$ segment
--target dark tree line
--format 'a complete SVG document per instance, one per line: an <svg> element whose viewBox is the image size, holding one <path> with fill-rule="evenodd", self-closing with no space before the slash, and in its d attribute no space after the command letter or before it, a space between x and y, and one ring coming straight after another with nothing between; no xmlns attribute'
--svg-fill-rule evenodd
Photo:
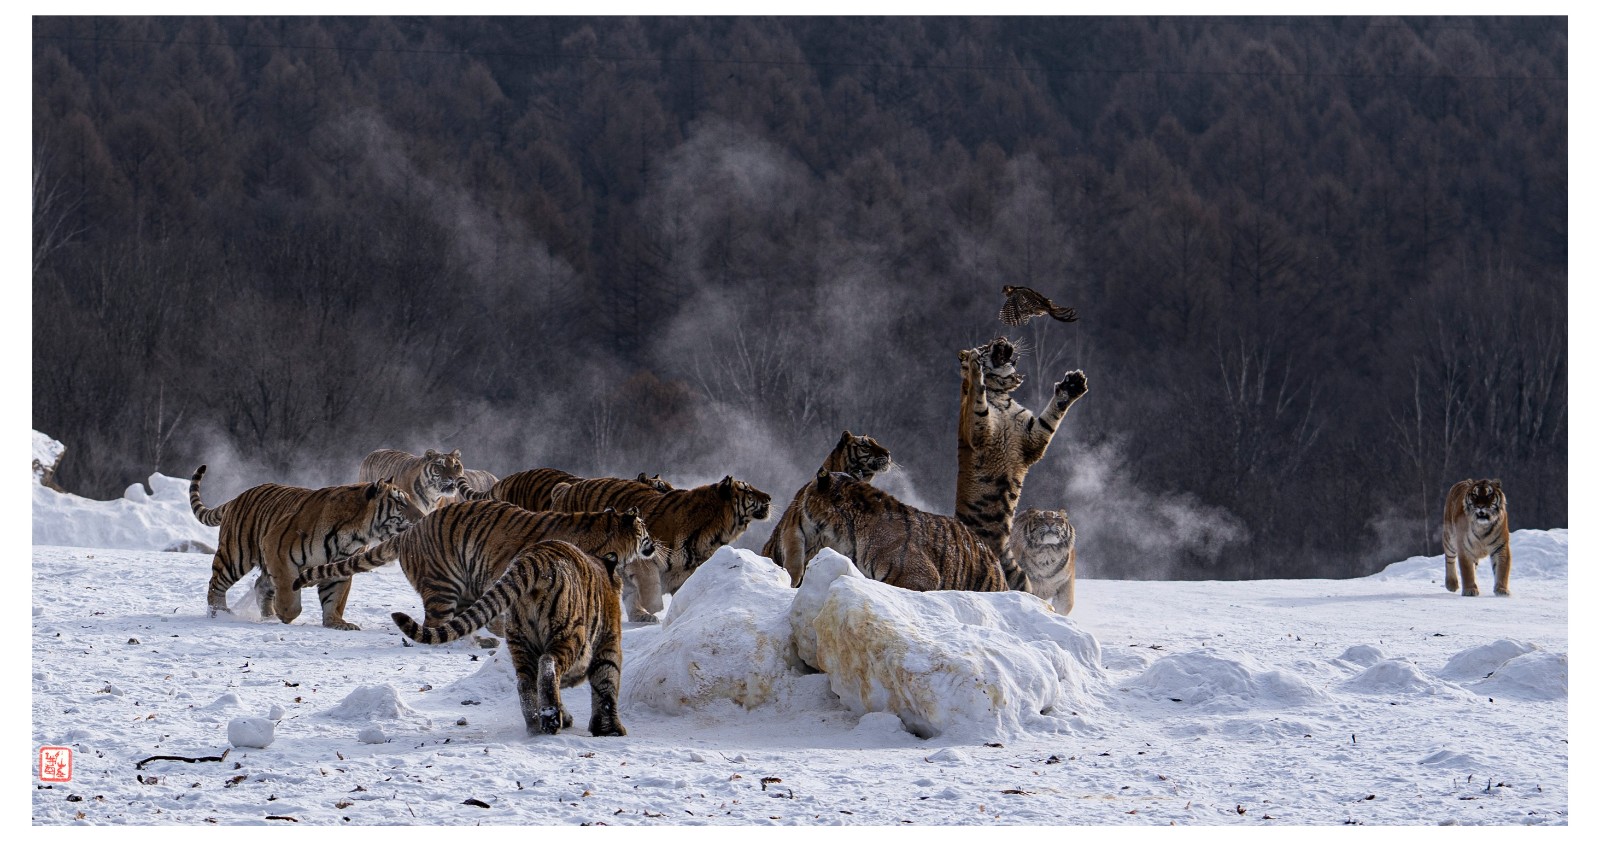
<svg viewBox="0 0 1600 842"><path fill-rule="evenodd" d="M1086 575L1213 577L1356 575L1406 554L1434 553L1444 489L1464 476L1501 478L1516 527L1566 526L1567 34L1564 18L33 18L33 422L70 446L57 480L76 493L107 497L156 470L182 477L209 460L214 500L260 482L346 483L374 447L460 447L468 464L504 473L543 464L589 473L660 472L682 485L733 473L786 500L846 426L889 445L905 469L882 480L908 501L948 514L953 503L959 350L997 336L1001 284L1025 283L1079 309L1079 323L1026 325L1024 402L1037 408L1065 369L1083 367L1091 386L1028 481L1022 504L1072 512Z"/></svg>

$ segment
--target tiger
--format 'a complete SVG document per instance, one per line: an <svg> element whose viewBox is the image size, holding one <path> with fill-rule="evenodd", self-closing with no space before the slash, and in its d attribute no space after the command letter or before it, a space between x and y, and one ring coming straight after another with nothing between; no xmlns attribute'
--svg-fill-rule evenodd
<svg viewBox="0 0 1600 842"><path fill-rule="evenodd" d="M1463 596L1478 596L1476 574L1478 560L1487 557L1491 559L1495 578L1494 592L1498 595L1510 597L1509 578L1512 561L1507 500L1498 479L1477 480L1467 479L1454 484L1447 493L1443 520L1442 539L1445 561L1445 588L1454 593L1459 585Z"/></svg>
<svg viewBox="0 0 1600 842"><path fill-rule="evenodd" d="M275 484L257 485L216 508L207 508L200 499L200 482L207 468L201 464L192 477L189 495L193 514L203 525L221 527L207 594L208 616L229 612L226 596L228 589L254 567L262 569L254 588L263 618L276 615L283 623L291 623L301 612L300 592L292 586L297 573L307 568L330 563L372 544L401 534L426 514L408 493L390 481L382 480L312 490ZM347 579L319 586L323 626L344 630L359 630L359 626L342 618L351 584Z"/></svg>
<svg viewBox="0 0 1600 842"><path fill-rule="evenodd" d="M921 511L847 473L823 470L803 490L801 504L801 528L807 546L828 547L850 558L865 576L895 586L916 591L951 590L994 592L1007 590L1007 579L995 554L965 525L953 517Z"/></svg>
<svg viewBox="0 0 1600 842"><path fill-rule="evenodd" d="M293 583L295 589L342 580L398 560L401 570L423 600L426 626L440 626L478 600L488 586L499 578L522 548L543 540L564 540L597 557L615 561L625 569L655 554L655 544L637 510L572 513L532 512L503 501L464 501L432 511L404 534L353 555L341 561L303 570Z"/></svg>
<svg viewBox="0 0 1600 842"><path fill-rule="evenodd" d="M954 516L969 527L999 558L1005 559L1014 515L1028 469L1042 458L1066 411L1087 392L1087 378L1081 370L1068 371L1054 387L1054 398L1037 417L1010 395L1022 383L1023 375L1015 369L1016 347L1003 336L983 346L958 352L963 369L958 435L958 471Z"/></svg>
<svg viewBox="0 0 1600 842"><path fill-rule="evenodd" d="M511 539L498 549L506 554L505 572L463 612L443 625L421 627L406 613L394 612L391 619L408 638L424 644L446 643L461 638L494 618L507 614L507 644L515 671L522 712L528 733L554 734L572 725L572 717L561 702L559 690L589 681L591 692L590 734L596 736L624 736L627 732L618 717L617 699L622 665L620 589L617 555L610 554L602 561L566 542Z"/></svg>
<svg viewBox="0 0 1600 842"><path fill-rule="evenodd" d="M589 511L608 506L638 506L659 548L654 558L625 571L623 598L630 622L655 622L664 606L663 595L674 593L697 567L721 547L738 539L754 520L765 520L770 514L771 496L748 484L726 475L721 481L687 489L658 492L634 480L611 478L592 479L558 485L552 491L552 506L559 511Z"/></svg>
<svg viewBox="0 0 1600 842"><path fill-rule="evenodd" d="M1055 610L1062 615L1070 614L1075 600L1075 530L1065 510L1041 510L1029 507L1016 517L1007 550L1014 560L1006 571L1010 589L1028 591L1051 603Z"/></svg>
<svg viewBox="0 0 1600 842"><path fill-rule="evenodd" d="M369 454L361 461L357 482L368 482L382 478L389 478L408 492L425 513L439 507L442 497L456 493L463 473L459 450L443 453L428 449L421 458L400 450L380 449Z"/></svg>
<svg viewBox="0 0 1600 842"><path fill-rule="evenodd" d="M494 499L509 502L531 511L551 511L550 492L558 484L580 482L583 478L563 470L545 467L533 469L512 474L493 483L491 488L485 490L464 484L458 484L458 493L463 500L483 500ZM673 491L673 486L658 475L649 478L642 472L633 480L658 492Z"/></svg>
<svg viewBox="0 0 1600 842"><path fill-rule="evenodd" d="M773 529L762 550L762 554L789 573L792 586L800 586L806 563L819 548L805 543L802 539L799 526L801 498L805 490L804 485L795 494ZM892 465L891 452L869 436L854 436L846 428L832 450L823 461L822 469L832 472L844 472L864 481L869 481Z"/></svg>
<svg viewBox="0 0 1600 842"><path fill-rule="evenodd" d="M492 487L498 482L498 477L488 471L480 469L463 469L462 475L458 483L457 494L463 499L470 499L466 496L466 492L474 492L484 494L491 491Z"/></svg>

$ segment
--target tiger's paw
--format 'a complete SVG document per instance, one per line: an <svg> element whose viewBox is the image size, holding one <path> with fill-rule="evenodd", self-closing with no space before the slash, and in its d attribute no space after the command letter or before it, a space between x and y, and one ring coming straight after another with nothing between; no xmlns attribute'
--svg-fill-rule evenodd
<svg viewBox="0 0 1600 842"><path fill-rule="evenodd" d="M336 621L324 621L323 625L328 628L339 630L350 631L360 630L359 625L346 621L338 620Z"/></svg>
<svg viewBox="0 0 1600 842"><path fill-rule="evenodd" d="M499 643L498 639L491 637L480 637L473 638L477 645L483 649L493 649L497 647Z"/></svg>
<svg viewBox="0 0 1600 842"><path fill-rule="evenodd" d="M589 730L592 736L601 737L618 737L627 735L627 729L614 719L607 721L600 717L593 717L589 724Z"/></svg>
<svg viewBox="0 0 1600 842"><path fill-rule="evenodd" d="M539 729L542 733L553 735L558 733L562 725L562 711L555 708L544 708L539 711Z"/></svg>
<svg viewBox="0 0 1600 842"><path fill-rule="evenodd" d="M1511 597L1512 595L1509 589L1502 589L1497 587L1494 592L1498 596L1507 597Z"/></svg>
<svg viewBox="0 0 1600 842"><path fill-rule="evenodd" d="M1464 597L1475 597L1479 595L1479 589L1475 586L1464 586L1460 594Z"/></svg>
<svg viewBox="0 0 1600 842"><path fill-rule="evenodd" d="M1080 370L1075 370L1065 373L1061 381L1056 383L1054 389L1058 408L1064 409L1069 404L1085 394L1087 390L1087 384L1086 375Z"/></svg>
<svg viewBox="0 0 1600 842"><path fill-rule="evenodd" d="M629 622L651 624L657 624L661 621L655 614L645 611L630 611L629 616Z"/></svg>

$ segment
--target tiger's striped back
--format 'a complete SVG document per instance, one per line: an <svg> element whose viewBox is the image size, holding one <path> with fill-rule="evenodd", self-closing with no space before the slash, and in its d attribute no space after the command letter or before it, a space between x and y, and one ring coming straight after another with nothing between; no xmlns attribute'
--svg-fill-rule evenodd
<svg viewBox="0 0 1600 842"><path fill-rule="evenodd" d="M369 454L362 460L358 474L358 482L367 482L388 479L408 492L426 513L440 505L442 498L456 493L463 474L459 449L444 454L429 448L422 457L400 450L380 449Z"/></svg>
<svg viewBox="0 0 1600 842"><path fill-rule="evenodd" d="M635 510L572 513L532 512L504 501L470 501L444 506L423 518L416 526L397 538L336 563L306 570L293 584L298 588L355 575L397 559L406 577L422 598L428 625L436 625L475 602L526 547L544 540L564 540L599 558L615 554L618 564L625 567L655 555L655 541Z"/></svg>
<svg viewBox="0 0 1600 842"><path fill-rule="evenodd" d="M583 480L553 494L553 506L569 511L586 511L598 506L637 505L659 548L658 557L635 567L624 577L624 601L632 621L649 622L664 606L661 595L673 593L694 570L717 549L739 538L753 521L770 516L770 497L752 486L728 476L719 482L661 493L632 480L612 479Z"/></svg>
<svg viewBox="0 0 1600 842"><path fill-rule="evenodd" d="M800 501L806 487L802 486L795 494L772 531L761 552L789 573L792 585L798 587L802 580L805 565L820 547L808 545L800 531ZM870 437L852 435L847 428L822 463L822 470L846 473L867 482L892 465L890 451Z"/></svg>
<svg viewBox="0 0 1600 842"><path fill-rule="evenodd" d="M493 487L491 493L494 499L511 503L531 511L548 511L552 509L550 495L551 490L558 484L576 481L582 478L568 472L554 468L544 467L514 473L499 480Z"/></svg>
<svg viewBox="0 0 1600 842"><path fill-rule="evenodd" d="M964 590L990 592L1008 588L998 558L962 523L953 518L919 510L848 474L822 471L802 492L802 529L808 539L848 556L867 577L912 590Z"/></svg>
<svg viewBox="0 0 1600 842"><path fill-rule="evenodd" d="M421 643L434 644L457 640L502 614L507 614L507 644L518 679L518 694L528 732L555 733L572 722L561 701L558 689L588 682L592 688L590 733L597 736L618 736L627 734L616 714L622 659L620 606L617 597L620 586L616 564L604 562L562 541L542 541L523 545L509 561L503 573L464 612L445 623L423 627L402 612L391 616L404 635Z"/></svg>

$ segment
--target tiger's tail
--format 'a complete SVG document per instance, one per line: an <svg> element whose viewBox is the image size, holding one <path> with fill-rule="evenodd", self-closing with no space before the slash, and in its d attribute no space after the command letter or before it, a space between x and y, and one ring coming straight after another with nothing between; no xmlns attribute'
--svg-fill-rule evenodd
<svg viewBox="0 0 1600 842"><path fill-rule="evenodd" d="M432 627L421 626L404 612L394 612L391 616L394 622L407 637L420 643L430 644L447 643L463 637L499 616L531 586L534 575L534 565L530 555L519 555L497 582L466 610L442 626Z"/></svg>
<svg viewBox="0 0 1600 842"><path fill-rule="evenodd" d="M215 509L206 507L201 500L200 493L200 483L207 469L207 465L200 465L192 477L189 494L192 512L200 523L207 526L219 526L222 519L221 506Z"/></svg>
<svg viewBox="0 0 1600 842"><path fill-rule="evenodd" d="M363 550L340 561L307 567L300 572L293 583L293 589L298 590L308 586L319 585L332 581L349 578L357 573L370 571L396 560L399 556L397 542L405 533Z"/></svg>

